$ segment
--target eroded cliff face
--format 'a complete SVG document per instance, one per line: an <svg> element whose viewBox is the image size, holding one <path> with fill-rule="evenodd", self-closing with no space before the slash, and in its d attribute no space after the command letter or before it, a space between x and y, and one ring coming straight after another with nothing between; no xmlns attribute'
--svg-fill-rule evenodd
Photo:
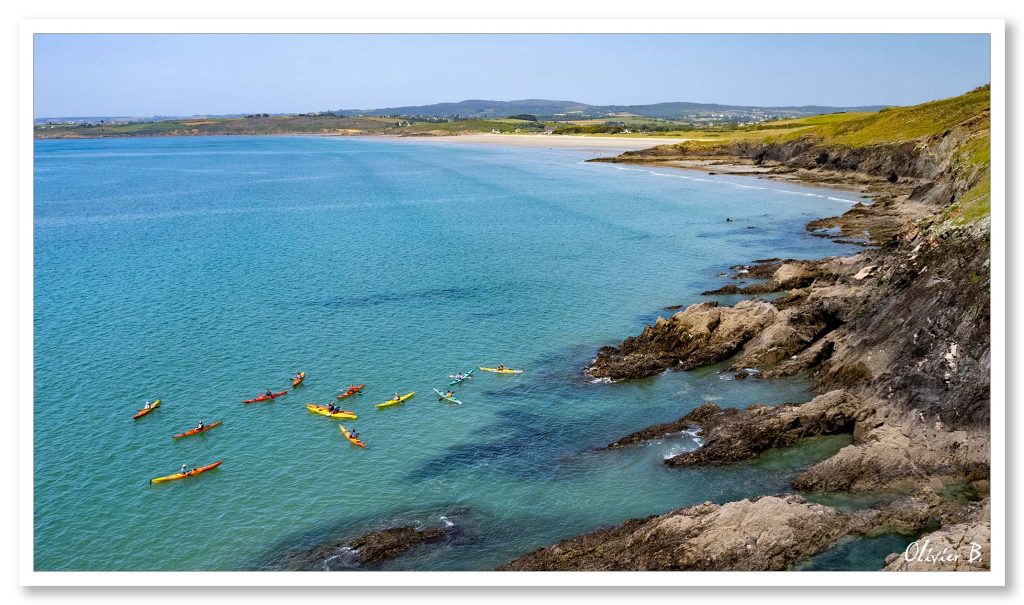
<svg viewBox="0 0 1024 605"><path fill-rule="evenodd" d="M972 221L949 221L954 204L989 175L961 161L988 118L987 113L936 136L908 143L859 147L831 146L806 138L775 145L740 143L715 147L680 145L624 154L611 161L651 163L712 157L772 167L772 174L863 185L877 195L874 205L857 205L842 217L816 221L807 228L845 238L865 237L876 246L854 256L813 261L766 260L737 270L765 281L744 288L731 282L705 294L785 293L771 302L754 298L728 308L708 300L661 319L617 346L604 346L584 373L613 381L643 378L668 370L686 370L727 360L738 378L764 380L806 372L820 395L809 403L731 409L705 403L677 421L638 431L608 445L616 449L685 429L700 428L703 447L665 460L673 467L733 464L818 434L852 433L854 442L830 458L802 471L792 487L809 492L872 492L906 496L882 507L847 515L788 495L716 506L708 503L568 540L513 561L504 569L785 569L846 535L873 532L886 525L911 534L939 521L946 525L932 536L932 544L988 543L988 508L968 501L987 498L990 457L990 222L986 216ZM902 561L893 554L886 569L967 569L964 564ZM807 528L806 539L786 533L795 525ZM949 497L953 493L971 493L971 498ZM987 559L968 568L988 568Z"/></svg>
<svg viewBox="0 0 1024 605"><path fill-rule="evenodd" d="M696 141L626 152L614 157L595 159L591 161L622 163L665 163L697 159L714 160L774 168L776 174L807 172L808 180L866 184L897 183L901 181L905 186L899 190L906 194L920 186L935 190L934 195L942 198L941 192L947 192L945 202L967 189L957 190L953 181L946 178L957 166L956 152L981 132L987 133L990 112L984 111L957 125L933 136L903 142L860 145L836 144L812 135L804 136L787 141L763 143L755 140L743 140L712 145Z"/></svg>

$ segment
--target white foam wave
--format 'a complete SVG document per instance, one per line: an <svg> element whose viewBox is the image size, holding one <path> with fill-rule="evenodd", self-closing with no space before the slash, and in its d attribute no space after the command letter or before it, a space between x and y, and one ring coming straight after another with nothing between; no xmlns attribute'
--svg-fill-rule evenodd
<svg viewBox="0 0 1024 605"><path fill-rule="evenodd" d="M701 432L700 428L695 427L695 428L685 430L683 432L690 436L699 448L704 445L704 440L699 436Z"/></svg>
<svg viewBox="0 0 1024 605"><path fill-rule="evenodd" d="M633 168L620 166L612 164L606 164L612 168L619 170L639 172L644 172L653 176L722 184L744 189L763 190L768 190L767 187L748 185L729 180L701 178L679 174L669 174L641 168ZM771 189L773 192L785 194L819 198L854 205L858 203L857 201L809 192L780 189Z"/></svg>

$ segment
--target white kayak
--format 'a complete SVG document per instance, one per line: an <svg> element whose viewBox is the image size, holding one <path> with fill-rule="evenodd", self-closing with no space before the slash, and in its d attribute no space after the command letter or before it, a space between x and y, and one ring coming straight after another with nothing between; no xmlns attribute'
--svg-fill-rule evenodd
<svg viewBox="0 0 1024 605"><path fill-rule="evenodd" d="M446 397L444 393L441 392L435 388L434 391L438 396L439 400L443 400L448 402L457 404L461 405L462 402L453 398Z"/></svg>
<svg viewBox="0 0 1024 605"><path fill-rule="evenodd" d="M448 383L452 386L460 383L467 379L471 378L473 373L476 368L472 368L468 373L461 375L461 377L456 377L460 375L450 375L449 378L455 379Z"/></svg>

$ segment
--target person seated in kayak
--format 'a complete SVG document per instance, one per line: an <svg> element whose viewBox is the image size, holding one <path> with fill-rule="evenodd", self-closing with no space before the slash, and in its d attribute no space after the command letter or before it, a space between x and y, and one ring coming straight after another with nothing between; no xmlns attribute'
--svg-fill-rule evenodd
<svg viewBox="0 0 1024 605"><path fill-rule="evenodd" d="M270 390L272 389L266 389L264 396L269 397L271 397L273 394L274 393Z"/></svg>
<svg viewBox="0 0 1024 605"><path fill-rule="evenodd" d="M355 431L350 431L350 433L349 434L351 439L357 439L359 434Z"/></svg>
<svg viewBox="0 0 1024 605"><path fill-rule="evenodd" d="M202 420L200 420L196 428L198 430L202 430L205 426L205 422Z"/></svg>
<svg viewBox="0 0 1024 605"><path fill-rule="evenodd" d="M448 389L445 395L445 397L448 399L452 399L454 398L454 394L452 390Z"/></svg>
<svg viewBox="0 0 1024 605"><path fill-rule="evenodd" d="M331 414L335 413L340 409L335 407L333 403L328 403L327 408L328 413L332 413Z"/></svg>
<svg viewBox="0 0 1024 605"><path fill-rule="evenodd" d="M397 401L401 399L401 397L400 393L396 392L393 398L393 400Z"/></svg>
<svg viewBox="0 0 1024 605"><path fill-rule="evenodd" d="M355 385L351 385L348 387L348 391L350 392L354 392L357 390Z"/></svg>
<svg viewBox="0 0 1024 605"><path fill-rule="evenodd" d="M298 380L303 378L303 374L302 372L298 372L295 376L295 379Z"/></svg>
<svg viewBox="0 0 1024 605"><path fill-rule="evenodd" d="M151 403L150 401L146 401L143 409L150 409L151 407Z"/></svg>
<svg viewBox="0 0 1024 605"><path fill-rule="evenodd" d="M504 364L498 364L497 368L495 369L502 370L506 369Z"/></svg>
<svg viewBox="0 0 1024 605"><path fill-rule="evenodd" d="M190 471L188 469L187 464L183 464L181 468L180 474L185 475L189 474Z"/></svg>

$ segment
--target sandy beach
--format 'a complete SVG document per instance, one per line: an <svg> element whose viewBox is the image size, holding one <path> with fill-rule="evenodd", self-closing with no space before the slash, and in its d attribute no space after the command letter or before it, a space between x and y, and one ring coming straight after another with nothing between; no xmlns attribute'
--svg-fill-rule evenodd
<svg viewBox="0 0 1024 605"><path fill-rule="evenodd" d="M651 148L660 145L674 144L697 139L693 138L667 137L623 137L572 135L510 134L498 134L483 133L463 135L418 137L394 137L396 140L445 143L546 148L570 148L593 151L599 153L619 152Z"/></svg>

